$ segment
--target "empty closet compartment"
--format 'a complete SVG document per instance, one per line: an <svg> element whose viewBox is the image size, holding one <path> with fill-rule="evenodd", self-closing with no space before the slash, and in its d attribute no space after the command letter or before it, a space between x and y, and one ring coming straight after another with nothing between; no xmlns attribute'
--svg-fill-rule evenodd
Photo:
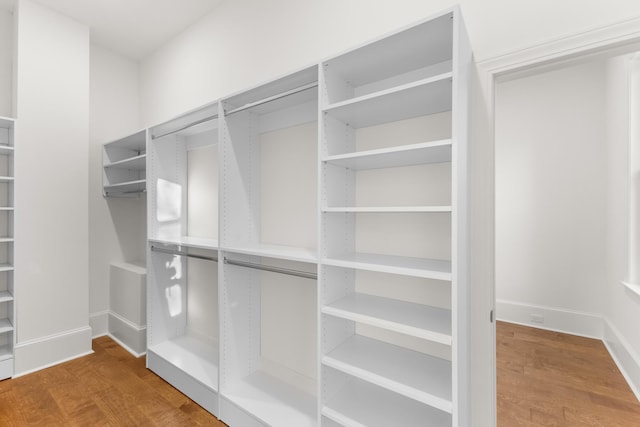
<svg viewBox="0 0 640 427"><path fill-rule="evenodd" d="M218 198L219 164L218 141L218 103L204 107L166 123L152 128L150 134L148 170L149 186L148 210L149 208L148 231L149 239L158 242L165 242L197 247L216 249L218 245Z"/></svg>
<svg viewBox="0 0 640 427"><path fill-rule="evenodd" d="M174 386L212 413L217 413L218 407L219 338L218 301L218 278L217 251L192 248L184 246L150 243L148 255L149 263L147 270L149 281L147 288L148 296L148 335L147 366Z"/></svg>
<svg viewBox="0 0 640 427"><path fill-rule="evenodd" d="M318 114L317 67L312 67L223 100L224 120L222 131L223 170L222 195L224 201L221 243L222 249L254 255L272 256L301 261L312 261L316 259L317 235L317 149L317 126Z"/></svg>
<svg viewBox="0 0 640 427"><path fill-rule="evenodd" d="M321 334L323 381L323 416L343 425L371 424L366 412L359 414L358 406L365 409L367 400L359 401L364 396L391 396L389 401L397 403L398 407L386 407L385 411L398 415L406 405L418 407L417 414L434 410L448 414L452 413L452 368L451 364L452 336L451 281L401 274L395 274L349 268L322 266ZM389 425L378 422L372 425ZM386 419L384 413L379 420Z"/></svg>
<svg viewBox="0 0 640 427"><path fill-rule="evenodd" d="M317 295L317 264L253 256L228 252L224 252L222 299L222 368L220 380L221 406L220 418L229 425L271 425L299 427L317 425Z"/></svg>
<svg viewBox="0 0 640 427"><path fill-rule="evenodd" d="M111 197L120 197L135 196L139 193L144 192L146 188L146 131L142 130L135 133L108 143L103 145L103 195Z"/></svg>
<svg viewBox="0 0 640 427"><path fill-rule="evenodd" d="M342 104L347 105L354 101L381 94L385 92L393 93L400 87L419 87L436 76L452 72L453 42L453 13L448 13L411 28L381 39L322 63L326 89L325 104Z"/></svg>

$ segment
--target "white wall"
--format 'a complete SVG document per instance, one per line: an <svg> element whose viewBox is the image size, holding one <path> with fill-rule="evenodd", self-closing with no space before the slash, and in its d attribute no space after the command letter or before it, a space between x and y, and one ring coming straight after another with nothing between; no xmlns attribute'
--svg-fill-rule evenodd
<svg viewBox="0 0 640 427"><path fill-rule="evenodd" d="M89 306L93 336L107 333L107 312L109 308L109 274L111 262L124 261L144 260L145 256L146 219L145 196L141 195L138 199L103 198L102 193L102 144L134 132L140 129L138 64L108 50L92 44L90 58L90 89L91 93L90 114L89 160Z"/></svg>
<svg viewBox="0 0 640 427"><path fill-rule="evenodd" d="M17 112L15 174L15 239L17 342L15 353L15 371L20 374L91 351L91 333L88 323L88 205L87 141L89 136L89 28L27 0L21 0L17 14Z"/></svg>
<svg viewBox="0 0 640 427"><path fill-rule="evenodd" d="M544 322L532 324L587 335L601 336L601 330L582 329L572 323L572 314L597 315L603 311L604 284L606 275L606 181L607 175L605 122L605 69L603 61L565 68L499 84L496 91L496 293L498 303L497 317L527 324L531 323L531 314L545 317Z"/></svg>
<svg viewBox="0 0 640 427"><path fill-rule="evenodd" d="M12 85L13 75L13 61L14 39L13 13L0 7L0 116L8 117L12 117L12 101L13 89Z"/></svg>
<svg viewBox="0 0 640 427"><path fill-rule="evenodd" d="M225 2L175 39L144 60L141 66L142 119L146 125L159 123L180 113L236 91L297 69L414 22L457 3L461 5L477 61L547 40L640 16L640 3L630 0L610 2L572 0L563 2L548 0L521 2L502 0L486 0L481 2L472 0L399 0L392 3L382 0L326 0L321 2L309 0L236 0Z"/></svg>
<svg viewBox="0 0 640 427"><path fill-rule="evenodd" d="M610 350L622 366L629 382L635 386L635 393L640 399L640 335L636 326L640 324L640 296L629 291L621 285L621 280L631 280L627 271L627 262L633 263L634 259L628 259L628 240L632 235L629 231L628 222L628 181L630 153L628 146L629 134L629 87L627 75L628 57L618 57L608 61L606 65L606 83L607 87L606 110L608 155L607 222L607 276L604 291L606 295L603 313L606 320L604 338ZM640 92L634 92L635 106L640 105ZM632 113L635 121L639 119L638 112ZM634 143L637 151L640 147L636 140Z"/></svg>

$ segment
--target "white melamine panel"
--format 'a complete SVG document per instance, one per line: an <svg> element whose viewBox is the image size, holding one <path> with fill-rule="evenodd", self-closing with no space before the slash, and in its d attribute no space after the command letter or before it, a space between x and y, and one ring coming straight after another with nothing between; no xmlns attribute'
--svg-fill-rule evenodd
<svg viewBox="0 0 640 427"><path fill-rule="evenodd" d="M129 158L121 160L104 165L105 168L120 169L131 170L135 170L140 171L145 169L146 165L146 154L142 154Z"/></svg>
<svg viewBox="0 0 640 427"><path fill-rule="evenodd" d="M6 291L0 291L0 303L3 303L13 301L13 296L10 292Z"/></svg>
<svg viewBox="0 0 640 427"><path fill-rule="evenodd" d="M4 361L13 358L13 349L11 345L0 345L0 361ZM0 378L2 378L2 375L0 375Z"/></svg>
<svg viewBox="0 0 640 427"><path fill-rule="evenodd" d="M197 139L204 139L208 144L187 152L187 180L188 184L187 191L187 235L216 240L218 239L218 144L211 145L211 141L217 141L217 134L213 133L199 134ZM187 145L191 142L195 137L187 138Z"/></svg>
<svg viewBox="0 0 640 427"><path fill-rule="evenodd" d="M316 400L313 395L307 394L294 387L288 385L271 376L261 372L256 372L234 383L227 389L222 391L224 397L268 425L276 425L285 427L311 427L316 426Z"/></svg>
<svg viewBox="0 0 640 427"><path fill-rule="evenodd" d="M329 105L323 112L354 128L360 128L427 115L440 113L451 109L451 92L452 88L451 73L446 73L435 77L399 87L368 95L341 103Z"/></svg>
<svg viewBox="0 0 640 427"><path fill-rule="evenodd" d="M452 379L451 362L370 338L354 335L338 347L322 358L322 363L335 369L390 390L449 413L452 411L451 397Z"/></svg>
<svg viewBox="0 0 640 427"><path fill-rule="evenodd" d="M322 313L382 328L448 345L452 343L451 330L451 311L445 309L403 301L363 294L351 294L322 308Z"/></svg>
<svg viewBox="0 0 640 427"><path fill-rule="evenodd" d="M422 143L363 151L339 155L325 157L323 161L354 170L379 169L430 163L451 162L451 140L444 140L442 141L426 142Z"/></svg>
<svg viewBox="0 0 640 427"><path fill-rule="evenodd" d="M214 391L218 389L218 353L217 346L192 336L185 335L149 347L149 350L165 360Z"/></svg>
<svg viewBox="0 0 640 427"><path fill-rule="evenodd" d="M365 253L353 253L351 254L343 254L323 259L322 262L327 265L375 271L386 273L401 274L412 276L445 280L451 280L451 264L449 261L425 259L421 258L396 256Z"/></svg>
<svg viewBox="0 0 640 427"><path fill-rule="evenodd" d="M225 252L270 257L285 260L305 262L314 262L318 260L315 251L308 249L289 246L261 244L251 244L253 245L235 246L226 246L222 248Z"/></svg>
<svg viewBox="0 0 640 427"><path fill-rule="evenodd" d="M330 399L322 409L322 415L345 427L360 427L364 426L377 427L399 426L408 427L440 427L451 426L451 415L416 401L360 380L353 379L342 390Z"/></svg>
<svg viewBox="0 0 640 427"><path fill-rule="evenodd" d="M0 319L0 334L1 334L13 331L13 326L10 320L8 319Z"/></svg>
<svg viewBox="0 0 640 427"><path fill-rule="evenodd" d="M165 244L195 248L205 249L209 249L214 250L218 248L218 239L212 239L188 236L182 236L180 237L165 239L150 238L149 241L150 242L161 244Z"/></svg>
<svg viewBox="0 0 640 427"><path fill-rule="evenodd" d="M144 190L146 186L146 180L136 180L110 185L105 185L104 189L106 194L115 193L133 193L140 192Z"/></svg>

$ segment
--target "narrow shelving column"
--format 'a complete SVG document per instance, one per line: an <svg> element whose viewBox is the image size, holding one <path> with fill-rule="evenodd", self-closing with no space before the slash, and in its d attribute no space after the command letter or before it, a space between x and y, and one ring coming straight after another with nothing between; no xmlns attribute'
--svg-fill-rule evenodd
<svg viewBox="0 0 640 427"><path fill-rule="evenodd" d="M14 243L13 223L14 219L14 120L0 117L0 380L12 377L14 373L15 318L14 311L15 304L14 300L15 296L13 257Z"/></svg>
<svg viewBox="0 0 640 427"><path fill-rule="evenodd" d="M134 197L139 193L144 192L146 188L146 131L142 130L135 133L105 144L103 147L103 195L106 197Z"/></svg>
<svg viewBox="0 0 640 427"><path fill-rule="evenodd" d="M150 129L148 145L148 190L147 301L147 366L156 373L211 413L218 415L219 328L218 318L218 103L213 103Z"/></svg>
<svg viewBox="0 0 640 427"><path fill-rule="evenodd" d="M317 425L317 296L317 170L318 68L313 66L222 100L221 148L223 157L221 195L221 255L224 259L221 276L221 331L220 418L230 426L269 425L304 427Z"/></svg>
<svg viewBox="0 0 640 427"><path fill-rule="evenodd" d="M321 232L319 305L320 309L321 362L320 423L324 426L380 426L467 425L468 345L466 269L467 234L466 229L466 124L467 70L471 60L457 7L416 25L325 61L321 66L320 91L320 192Z"/></svg>

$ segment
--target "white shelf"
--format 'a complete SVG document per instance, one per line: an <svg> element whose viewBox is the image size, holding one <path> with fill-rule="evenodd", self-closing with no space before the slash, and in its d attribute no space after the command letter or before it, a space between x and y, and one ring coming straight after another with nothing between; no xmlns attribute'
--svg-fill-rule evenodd
<svg viewBox="0 0 640 427"><path fill-rule="evenodd" d="M4 144L0 144L0 155L4 155L13 154L13 153L15 150L13 146L6 145Z"/></svg>
<svg viewBox="0 0 640 427"><path fill-rule="evenodd" d="M378 149L328 156L323 159L324 162L354 170L360 170L377 169L410 166L422 164L451 162L451 154L452 140L443 140Z"/></svg>
<svg viewBox="0 0 640 427"><path fill-rule="evenodd" d="M218 239L203 238L190 236L182 236L176 238L166 239L150 238L149 241L154 243L175 245L180 246L203 249L212 250L218 250Z"/></svg>
<svg viewBox="0 0 640 427"><path fill-rule="evenodd" d="M288 246L261 244L253 246L226 246L221 249L226 252L227 252L273 258L278 259L302 262L315 263L317 262L317 255L315 251L310 249Z"/></svg>
<svg viewBox="0 0 640 427"><path fill-rule="evenodd" d="M453 412L451 399L452 389L451 361L449 361L362 336L354 335L322 359L323 364L412 399L449 413Z"/></svg>
<svg viewBox="0 0 640 427"><path fill-rule="evenodd" d="M12 346L8 344L0 346L0 361L3 361L8 360L13 358L13 353Z"/></svg>
<svg viewBox="0 0 640 427"><path fill-rule="evenodd" d="M13 243L15 241L13 237L0 237L0 243Z"/></svg>
<svg viewBox="0 0 640 427"><path fill-rule="evenodd" d="M322 209L323 212L328 213L447 213L452 211L452 206L391 206L389 207L326 207Z"/></svg>
<svg viewBox="0 0 640 427"><path fill-rule="evenodd" d="M438 308L425 305L364 294L354 293L322 308L322 314L334 316L420 338L447 345L452 345L451 326L451 311L446 309Z"/></svg>
<svg viewBox="0 0 640 427"><path fill-rule="evenodd" d="M451 415L397 394L359 380L352 380L322 408L322 415L346 427L378 427L399 426L406 427L443 426L451 426L452 422Z"/></svg>
<svg viewBox="0 0 640 427"><path fill-rule="evenodd" d="M14 181L14 177L8 176L0 176L0 183L5 183L12 182Z"/></svg>
<svg viewBox="0 0 640 427"><path fill-rule="evenodd" d="M450 261L426 259L422 258L406 257L365 253L353 253L334 256L322 260L322 263L327 265L396 274L450 281L452 278Z"/></svg>
<svg viewBox="0 0 640 427"><path fill-rule="evenodd" d="M0 334L10 332L14 330L13 326L10 321L9 319L3 318L5 319L0 319Z"/></svg>
<svg viewBox="0 0 640 427"><path fill-rule="evenodd" d="M14 300L13 296L10 292L6 291L0 291L0 303L9 302Z"/></svg>
<svg viewBox="0 0 640 427"><path fill-rule="evenodd" d="M138 180L120 183L112 185L105 186L104 190L107 195L119 195L123 194L144 192L146 187L146 179L141 179L143 180Z"/></svg>
<svg viewBox="0 0 640 427"><path fill-rule="evenodd" d="M432 114L450 110L452 105L451 95L452 83L452 73L449 72L430 78L345 101L329 105L324 112L341 121L355 128L359 128Z"/></svg>
<svg viewBox="0 0 640 427"><path fill-rule="evenodd" d="M13 271L14 269L14 267L12 265L8 264L0 264L0 272L9 271Z"/></svg>
<svg viewBox="0 0 640 427"><path fill-rule="evenodd" d="M129 170L142 171L146 169L146 154L142 154L140 155L122 160L104 165L104 168L119 169Z"/></svg>
<svg viewBox="0 0 640 427"><path fill-rule="evenodd" d="M240 381L233 383L228 390L222 390L222 395L268 425L276 425L280 427L316 427L316 398L261 371L257 371Z"/></svg>
<svg viewBox="0 0 640 427"><path fill-rule="evenodd" d="M14 207L0 207L0 211L5 211L9 212L14 211Z"/></svg>
<svg viewBox="0 0 640 427"><path fill-rule="evenodd" d="M123 138L116 139L105 144L105 147L110 147L129 150L134 151L144 151L146 144L146 130L140 130L136 132Z"/></svg>
<svg viewBox="0 0 640 427"><path fill-rule="evenodd" d="M215 346L191 336L186 335L154 345L148 349L181 370L213 391L218 391L218 348Z"/></svg>

